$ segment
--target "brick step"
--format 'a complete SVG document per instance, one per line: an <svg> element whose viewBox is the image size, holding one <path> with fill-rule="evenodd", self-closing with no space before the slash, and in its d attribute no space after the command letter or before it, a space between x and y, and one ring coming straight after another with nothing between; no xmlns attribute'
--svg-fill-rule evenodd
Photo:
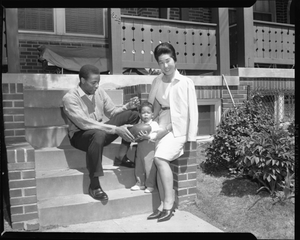
<svg viewBox="0 0 300 240"><path fill-rule="evenodd" d="M44 198L48 198L78 194L87 194L90 182L88 174L88 170L85 168L80 169L63 169L47 171L38 171L36 176L37 184L37 198L40 199ZM122 188L126 188L128 189L133 186L136 182L134 171L134 168L119 167L115 167L110 165L103 165L104 172L104 176L100 177L100 181L101 185L105 191L113 190Z"/></svg>
<svg viewBox="0 0 300 240"><path fill-rule="evenodd" d="M54 147L38 149L35 150L35 159L36 171L48 171L60 169L69 169L82 168L86 167L86 153L80 150L76 149L69 145L64 146L59 148ZM120 142L116 141L105 147L104 148L102 161L103 165L112 165L116 154L118 153L119 149ZM134 161L134 143L132 149L128 152L127 157L132 161Z"/></svg>
<svg viewBox="0 0 300 240"><path fill-rule="evenodd" d="M105 192L108 194L109 200L105 202L95 200L87 194L81 194L45 199L40 199L38 203L40 226L61 225L67 225L72 224L106 220L150 212L157 208L159 205L159 195L157 191L150 193L144 193L144 191L132 191L128 189L118 189L116 190L110 190Z"/></svg>

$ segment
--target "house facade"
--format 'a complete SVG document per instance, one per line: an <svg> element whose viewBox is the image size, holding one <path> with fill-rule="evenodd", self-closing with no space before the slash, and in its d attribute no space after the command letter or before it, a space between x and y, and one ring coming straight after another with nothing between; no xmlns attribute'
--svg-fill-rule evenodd
<svg viewBox="0 0 300 240"><path fill-rule="evenodd" d="M184 74L189 76L195 83L199 115L198 139L213 135L225 109L230 108L245 101L253 91L259 91L266 96L276 119L280 122L293 118L294 107L287 111L287 106L294 106L295 24L294 8L295 0L258 0L252 7L246 8L66 8L35 8L3 9L2 82L4 132L7 149L7 161L8 187L12 226L17 229L36 229L50 219L46 217L48 209L40 204L40 194L48 195L38 187L46 178L38 175L45 172L41 157L44 148L60 147L66 140L66 122L61 113L61 98L68 88L78 85L78 69L74 68L75 49L91 54L99 51L98 63L100 61L102 87L108 91L118 104L125 102L132 96L138 95L140 99L146 100L153 80L159 69L152 53L155 47L159 42L169 41L177 51L177 67ZM194 199L196 194L196 143L188 143L183 157L173 162L174 186L178 203ZM69 161L66 150L61 158ZM54 162L59 158L47 152ZM52 209L53 213L60 210ZM68 60L73 63L67 65Z"/></svg>
<svg viewBox="0 0 300 240"><path fill-rule="evenodd" d="M3 73L8 72L34 74L76 74L76 71L58 65L51 59L45 59L40 48L48 49L57 47L61 49L86 49L103 52L102 61L102 74L121 74L125 75L140 74L149 74L158 68L152 52L154 48L159 42L168 41L172 43L177 51L177 66L184 74L192 76L220 75L231 76L231 71L237 68L249 68L294 69L295 46L294 25L294 0L277 0L275 1L257 1L251 8L226 8L222 9L210 8L123 8L119 9L91 8L80 9L76 8L36 8L7 10L4 19L3 38ZM213 135L220 116L220 106L222 109L232 106L232 101L228 97L228 93L223 94L218 86L197 86L198 94L203 101L199 101L199 110L204 119L200 120L203 130L199 129L199 135ZM235 103L240 103L245 100L247 93L245 87L232 86L231 94L235 95ZM289 95L288 100L293 101L293 97Z"/></svg>

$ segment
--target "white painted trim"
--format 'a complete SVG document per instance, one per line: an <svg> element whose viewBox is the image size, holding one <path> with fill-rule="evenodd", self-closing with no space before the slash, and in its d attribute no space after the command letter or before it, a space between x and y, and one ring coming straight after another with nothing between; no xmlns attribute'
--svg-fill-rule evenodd
<svg viewBox="0 0 300 240"><path fill-rule="evenodd" d="M218 76L214 75L215 76L186 76L190 78L194 81L195 86L221 86L223 85L222 80L223 82L222 76ZM239 84L239 77L237 76L226 76L226 78L228 85L232 86L233 85L238 86Z"/></svg>
<svg viewBox="0 0 300 240"><path fill-rule="evenodd" d="M3 83L24 83L26 87L39 88L49 88L66 89L71 88L77 85L79 80L77 74L28 74L24 73L20 74L6 73L2 75L2 79ZM100 85L105 89L114 89L127 86L132 86L142 84L152 84L152 82L157 75L101 75ZM188 76L193 80L196 86L222 86L222 76ZM239 85L239 77L226 76L229 85Z"/></svg>
<svg viewBox="0 0 300 240"><path fill-rule="evenodd" d="M230 74L233 76L243 77L254 78L295 78L295 70L293 69L281 69L263 68L236 68L230 70ZM226 75L226 79L228 78Z"/></svg>
<svg viewBox="0 0 300 240"><path fill-rule="evenodd" d="M54 9L54 13L55 33L58 35L64 35L65 31L65 9L63 8L56 8Z"/></svg>
<svg viewBox="0 0 300 240"><path fill-rule="evenodd" d="M38 34L37 32L33 33L23 32L19 32L17 37L21 40L25 40L32 41L33 38L36 41L54 41L64 43L75 43L84 42L90 44L95 44L104 45L108 43L108 40L102 37L81 36L61 35L56 35L53 33L48 34L44 33L41 34L40 31Z"/></svg>

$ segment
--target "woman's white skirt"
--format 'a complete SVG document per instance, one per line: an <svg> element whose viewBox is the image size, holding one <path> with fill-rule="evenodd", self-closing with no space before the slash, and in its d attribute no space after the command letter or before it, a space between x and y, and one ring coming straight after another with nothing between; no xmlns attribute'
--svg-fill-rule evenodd
<svg viewBox="0 0 300 240"><path fill-rule="evenodd" d="M155 153L154 157L161 158L168 161L172 161L175 160L182 155L183 155L184 151L184 147L186 140L186 136L177 137L175 138L172 132L169 132L168 134L164 136L161 140L156 143L155 149Z"/></svg>

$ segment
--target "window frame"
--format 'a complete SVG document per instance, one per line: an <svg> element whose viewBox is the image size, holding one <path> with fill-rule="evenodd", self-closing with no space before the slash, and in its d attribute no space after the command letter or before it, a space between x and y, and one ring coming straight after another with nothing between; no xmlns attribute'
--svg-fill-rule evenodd
<svg viewBox="0 0 300 240"><path fill-rule="evenodd" d="M37 34L35 33L46 34L50 34L52 35L57 33L55 33L56 31L56 13L54 8L52 8L53 12L53 31L49 31L37 30L29 30L19 29L18 27L18 32L21 33L32 33Z"/></svg>
<svg viewBox="0 0 300 240"><path fill-rule="evenodd" d="M39 30L27 30L19 29L18 32L21 33L43 34L51 35L66 36L75 36L82 37L105 38L106 36L106 24L107 10L106 8L102 8L103 14L103 34L95 34L75 33L67 33L66 30L66 15L65 8L53 8L53 20L54 28L52 32Z"/></svg>
<svg viewBox="0 0 300 240"><path fill-rule="evenodd" d="M206 105L210 106L214 106L214 112L212 113L214 118L213 126L214 132L215 134L216 128L220 123L221 119L221 99L198 99L197 101L197 105L200 106L200 105L203 106L203 105L206 106ZM204 137L208 135L206 135L197 135L197 137Z"/></svg>

